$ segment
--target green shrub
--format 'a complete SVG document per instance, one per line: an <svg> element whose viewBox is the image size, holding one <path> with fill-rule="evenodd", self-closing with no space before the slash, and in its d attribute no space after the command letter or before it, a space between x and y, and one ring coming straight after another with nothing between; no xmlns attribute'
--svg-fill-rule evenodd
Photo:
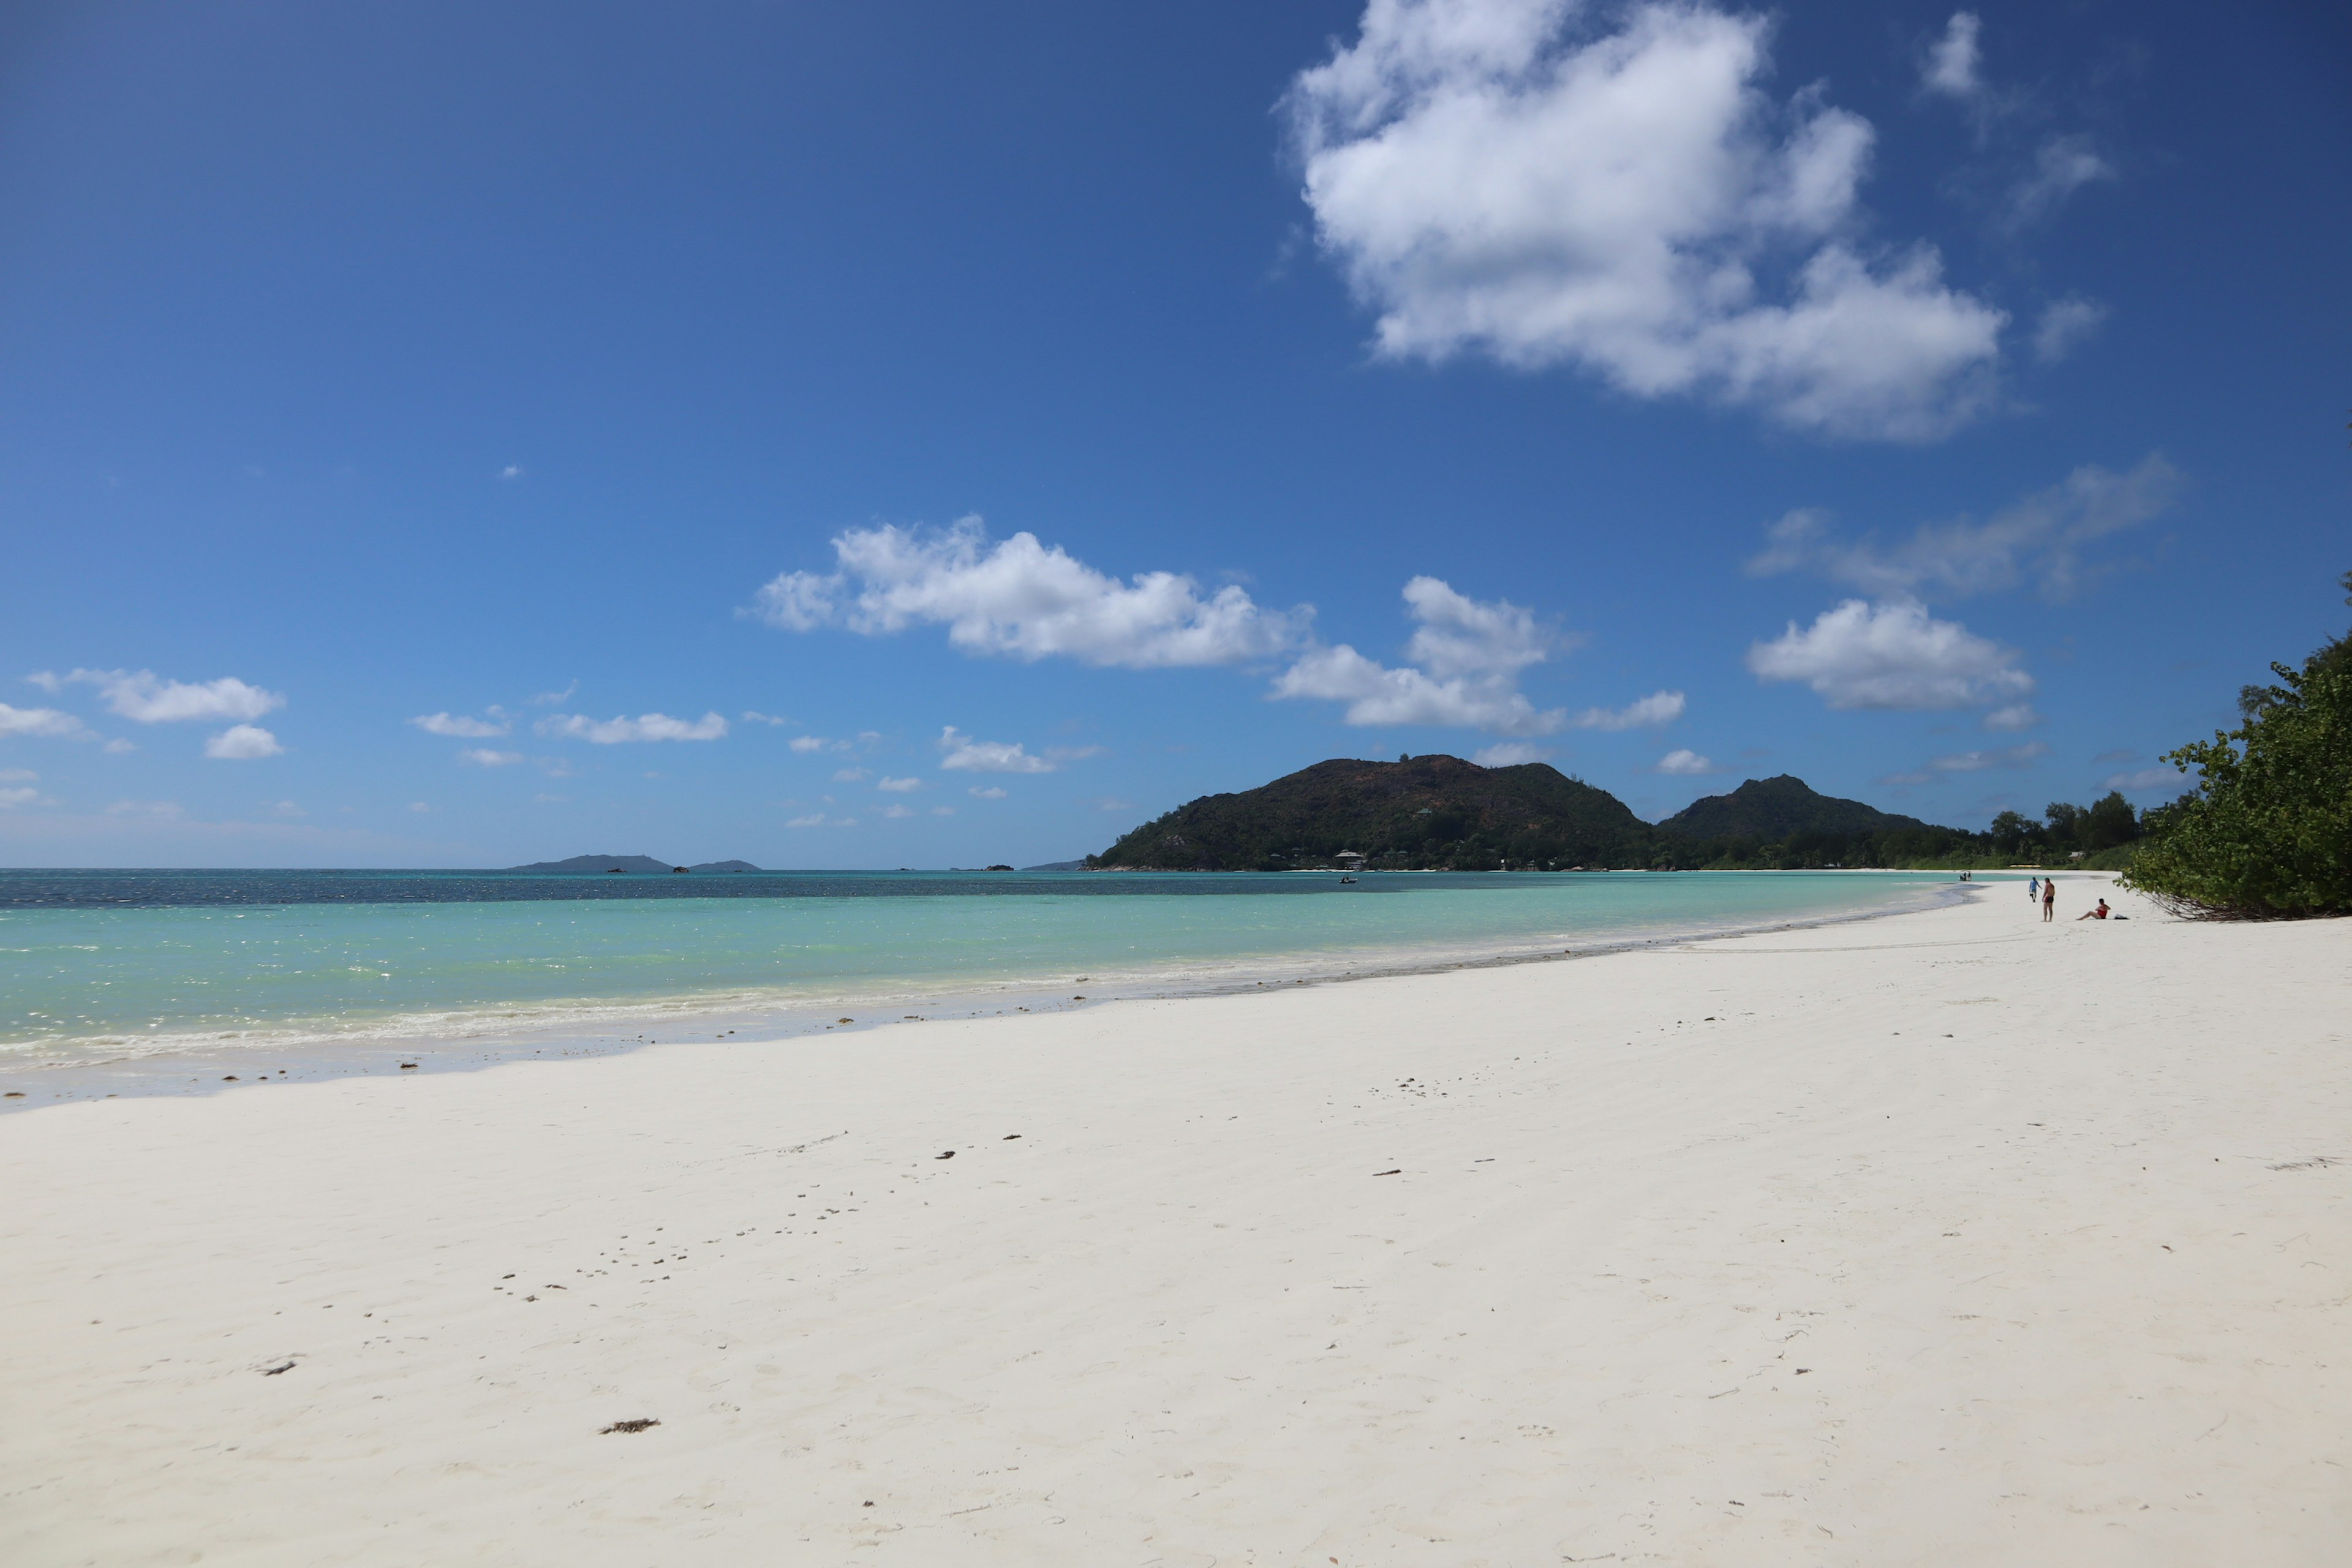
<svg viewBox="0 0 2352 1568"><path fill-rule="evenodd" d="M2239 728L2168 753L2166 760L2200 774L2196 791L2149 816L2147 833L2124 880L2181 912L2220 917L2277 918L2352 913L2352 638L2338 638L2310 657L2300 670L2274 663L2281 685L2247 689L2240 701L2246 721Z"/></svg>

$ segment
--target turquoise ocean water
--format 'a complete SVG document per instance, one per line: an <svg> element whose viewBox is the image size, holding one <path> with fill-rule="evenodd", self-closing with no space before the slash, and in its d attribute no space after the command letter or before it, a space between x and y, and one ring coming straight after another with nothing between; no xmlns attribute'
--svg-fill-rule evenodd
<svg viewBox="0 0 2352 1568"><path fill-rule="evenodd" d="M0 1075L13 1079L74 1066L178 1071L174 1058L303 1053L309 1061L349 1045L713 1037L728 1027L818 1032L839 1019L950 1016L1552 955L1712 932L1920 908L1954 889L1948 873L1371 874L1349 886L1331 875L773 873L721 878L530 878L477 872L0 872Z"/></svg>

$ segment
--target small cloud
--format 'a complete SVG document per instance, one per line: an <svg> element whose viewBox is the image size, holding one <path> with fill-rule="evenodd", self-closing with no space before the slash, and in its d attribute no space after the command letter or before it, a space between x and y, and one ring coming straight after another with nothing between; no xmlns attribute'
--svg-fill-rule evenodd
<svg viewBox="0 0 2352 1568"><path fill-rule="evenodd" d="M1922 87L1927 91L1964 100L1974 98L1984 89L1980 70L1980 20L1976 14L1962 10L1952 15L1943 34L1930 46L1922 70Z"/></svg>
<svg viewBox="0 0 2352 1568"><path fill-rule="evenodd" d="M2126 748L2107 751L2095 756L2091 761L2095 764L2109 764L2125 763L2136 760L2138 754L2136 751Z"/></svg>
<svg viewBox="0 0 2352 1568"><path fill-rule="evenodd" d="M551 779L562 779L575 776L574 771L567 760L560 757L537 759L536 764L541 768L544 775Z"/></svg>
<svg viewBox="0 0 2352 1568"><path fill-rule="evenodd" d="M38 789L29 786L16 787L0 787L0 809L15 809L27 805L54 805L56 800L42 796Z"/></svg>
<svg viewBox="0 0 2352 1568"><path fill-rule="evenodd" d="M1479 766L1492 768L1517 765L1542 760L1551 753L1526 742L1506 742L1488 746L1474 752L1470 760Z"/></svg>
<svg viewBox="0 0 2352 1568"><path fill-rule="evenodd" d="M2043 721L2042 717L2030 703L2019 703L2003 707L1988 713L1981 721L1985 729L2000 731L2019 731L2035 727Z"/></svg>
<svg viewBox="0 0 2352 1568"><path fill-rule="evenodd" d="M506 735L512 730L511 719L500 709L493 705L488 710L489 718L480 719L442 711L411 718L408 722L434 735L450 738L488 738Z"/></svg>
<svg viewBox="0 0 2352 1568"><path fill-rule="evenodd" d="M902 819L915 815L912 809L900 803L892 803L881 810L878 815L888 819Z"/></svg>
<svg viewBox="0 0 2352 1568"><path fill-rule="evenodd" d="M1097 802L1098 809L1108 813L1119 813L1131 812L1136 808L1133 803L1115 798L1105 798Z"/></svg>
<svg viewBox="0 0 2352 1568"><path fill-rule="evenodd" d="M1660 690L1616 710L1595 708L1585 710L1570 721L1576 727L1616 731L1643 727L1664 727L1682 716L1687 707L1685 694L1678 690Z"/></svg>
<svg viewBox="0 0 2352 1568"><path fill-rule="evenodd" d="M786 718L747 710L742 712L740 716L743 721L772 726L782 726L791 721Z"/></svg>
<svg viewBox="0 0 2352 1568"><path fill-rule="evenodd" d="M939 816L949 816L956 814L956 808L950 805L937 805L929 809L931 815Z"/></svg>
<svg viewBox="0 0 2352 1568"><path fill-rule="evenodd" d="M1076 747L1048 747L1045 753L1046 758L1057 765L1066 762L1087 759L1106 753L1107 748L1099 745L1089 744Z"/></svg>
<svg viewBox="0 0 2352 1568"><path fill-rule="evenodd" d="M2105 787L2112 790L2134 793L2156 790L2178 791L2186 788L2189 783L2189 775L2169 765L2114 774L2105 781Z"/></svg>
<svg viewBox="0 0 2352 1568"><path fill-rule="evenodd" d="M1880 782L1894 784L1914 785L1927 783L1939 776L1992 770L2027 767L2049 752L2050 747L2037 741L2011 747L1990 750L1973 750L1935 758L1910 773L1889 775Z"/></svg>
<svg viewBox="0 0 2352 1568"><path fill-rule="evenodd" d="M904 793L918 790L921 787L921 780L917 777L894 778L886 776L877 781L877 788L886 792Z"/></svg>
<svg viewBox="0 0 2352 1568"><path fill-rule="evenodd" d="M18 784L36 780L39 775L33 770L18 768L0 769L0 783L10 784Z"/></svg>
<svg viewBox="0 0 2352 1568"><path fill-rule="evenodd" d="M568 802L570 797L561 795L541 792L534 795L533 799L536 804L556 804Z"/></svg>
<svg viewBox="0 0 2352 1568"><path fill-rule="evenodd" d="M578 679L574 679L562 690L543 692L536 695L530 700L532 705L544 706L558 704L567 701L576 693L579 684Z"/></svg>
<svg viewBox="0 0 2352 1568"><path fill-rule="evenodd" d="M270 731L250 724L237 724L207 739L204 749L205 757L216 760L254 760L281 754L284 749Z"/></svg>
<svg viewBox="0 0 2352 1568"><path fill-rule="evenodd" d="M491 768L520 764L527 759L520 752L504 752L483 748L463 750L458 755L459 763Z"/></svg>
<svg viewBox="0 0 2352 1568"><path fill-rule="evenodd" d="M101 748L103 752L111 754L121 754L134 752L139 749L135 743L125 738L117 737L107 741Z"/></svg>
<svg viewBox="0 0 2352 1568"><path fill-rule="evenodd" d="M823 813L821 812L789 819L786 824L787 827L795 828L815 827L824 826L826 820Z"/></svg>
<svg viewBox="0 0 2352 1568"><path fill-rule="evenodd" d="M115 802L103 808L107 816L135 817L151 820L176 820L184 815L183 808L174 801L142 801L127 799Z"/></svg>
<svg viewBox="0 0 2352 1568"><path fill-rule="evenodd" d="M1006 798L1008 793L1002 787L992 785L988 786L971 786L967 793L972 797L987 800L1001 800Z"/></svg>
<svg viewBox="0 0 2352 1568"><path fill-rule="evenodd" d="M2111 314L2105 304L2078 296L2070 296L2049 302L2041 312L2033 331L2033 348L2037 359L2045 363L2054 363L2066 358L2075 346L2097 330Z"/></svg>
<svg viewBox="0 0 2352 1568"><path fill-rule="evenodd" d="M861 767L845 767L836 771L833 777L834 782L842 783L853 783L861 782L871 776L870 770Z"/></svg>
<svg viewBox="0 0 2352 1568"><path fill-rule="evenodd" d="M0 736L31 736L81 737L89 733L79 717L59 710L44 708L20 709L0 702Z"/></svg>
<svg viewBox="0 0 2352 1568"><path fill-rule="evenodd" d="M1707 774L1720 771L1710 759L1685 747L1672 751L1663 757L1656 765L1658 773L1669 775L1692 776Z"/></svg>
<svg viewBox="0 0 2352 1568"><path fill-rule="evenodd" d="M2007 217L2011 227L2022 227L2051 215L2077 190L2089 184L2116 178L2116 169L2095 151L2088 135L2073 134L2053 137L2038 150L2032 170L2011 189Z"/></svg>
<svg viewBox="0 0 2352 1568"><path fill-rule="evenodd" d="M538 721L534 729L543 736L582 738L596 744L668 742L709 742L726 737L729 721L713 710L698 720L688 721L656 712L598 721L581 715L551 715Z"/></svg>
<svg viewBox="0 0 2352 1568"><path fill-rule="evenodd" d="M790 750L796 753L806 754L826 752L847 752L853 749L849 742L831 740L820 736L804 734L792 738L788 743Z"/></svg>
<svg viewBox="0 0 2352 1568"><path fill-rule="evenodd" d="M283 818L297 818L308 816L307 812L292 800L281 800L267 807L272 816Z"/></svg>
<svg viewBox="0 0 2352 1568"><path fill-rule="evenodd" d="M500 470L499 477L501 480L510 481L522 478L526 470L520 464L509 464Z"/></svg>
<svg viewBox="0 0 2352 1568"><path fill-rule="evenodd" d="M421 801L411 803L406 809L415 813L426 813L431 809L428 804Z"/></svg>
<svg viewBox="0 0 2352 1568"><path fill-rule="evenodd" d="M945 727L937 743L942 753L941 769L1015 773L1040 773L1055 771L1055 764L1046 758L1027 753L1023 743L978 741L963 735L952 725Z"/></svg>

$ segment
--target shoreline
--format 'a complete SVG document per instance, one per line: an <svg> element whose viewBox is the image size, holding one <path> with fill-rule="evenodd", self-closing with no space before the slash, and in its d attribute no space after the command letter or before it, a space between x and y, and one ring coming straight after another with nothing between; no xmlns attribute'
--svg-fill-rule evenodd
<svg viewBox="0 0 2352 1568"><path fill-rule="evenodd" d="M1124 1002L1257 994L1273 989L1587 959L1655 946L1883 919L1966 900L1991 883L1919 883L1920 901L1806 917L1694 926L1654 935L1606 937L1564 950L1531 946L1447 948L1433 942L1348 952L1280 954L1219 964L1195 963L1098 983L1084 997L1070 997L1036 977L1011 978L992 988L842 994L782 1001L750 1001L734 994L572 1006L571 1016L541 1023L505 1024L495 1012L404 1014L383 1022L408 1026L330 1035L295 1033L238 1039L184 1037L159 1050L106 1058L0 1060L0 1116L94 1099L205 1096L264 1083L313 1082L338 1078L477 1071L517 1062L577 1059L680 1043L710 1043L751 1030L747 1045L870 1032L900 1025L1066 1012ZM888 1015L906 1005L925 1008L923 1014L828 1023L842 1008Z"/></svg>
<svg viewBox="0 0 2352 1568"><path fill-rule="evenodd" d="M1698 1564L2336 1563L2352 1548L2352 921L2241 926L2179 922L2111 890L2131 923L2056 923L1982 898L1891 918L1642 949L1597 958L876 1032L857 1052L663 1047L520 1070L316 1081L272 1094L85 1101L1 1122L1 1329L17 1352L0 1438L0 1555L32 1568L90 1562L731 1563L752 1558L971 1565L1211 1561L1455 1565L1601 1559Z"/></svg>

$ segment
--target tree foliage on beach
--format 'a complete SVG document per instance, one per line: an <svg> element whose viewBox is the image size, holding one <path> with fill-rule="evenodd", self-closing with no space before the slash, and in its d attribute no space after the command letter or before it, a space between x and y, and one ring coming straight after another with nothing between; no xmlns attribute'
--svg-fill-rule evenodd
<svg viewBox="0 0 2352 1568"><path fill-rule="evenodd" d="M2227 918L2278 918L2352 913L2352 633L2315 649L2299 668L2273 663L2276 684L2245 689L2241 695L2242 725L2168 753L2166 760L2198 775L2197 789L2150 816L2148 835L2125 878L2130 885L2184 912ZM2341 585L2352 592L2352 573L2346 573Z"/></svg>

